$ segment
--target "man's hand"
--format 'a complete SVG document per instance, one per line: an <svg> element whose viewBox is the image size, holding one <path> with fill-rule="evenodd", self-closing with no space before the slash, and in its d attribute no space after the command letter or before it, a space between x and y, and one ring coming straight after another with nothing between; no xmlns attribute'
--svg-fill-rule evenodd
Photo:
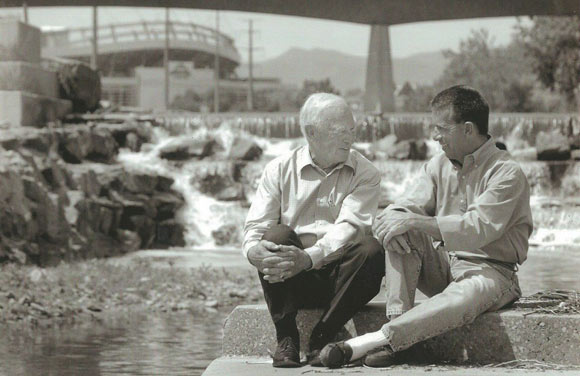
<svg viewBox="0 0 580 376"><path fill-rule="evenodd" d="M310 256L304 251L297 247L293 246L278 245L269 241L263 240L255 246L248 250L248 258L251 264L255 266L258 270L265 275L263 278L271 283L279 282L292 277L302 271L308 269L312 266L312 262Z"/></svg>
<svg viewBox="0 0 580 376"><path fill-rule="evenodd" d="M312 261L309 255L303 250L297 247L293 246L280 245L280 252L286 255L291 255L292 262L286 267L269 267L264 269L264 279L269 281L271 283L277 283L293 277L299 273L312 267Z"/></svg>
<svg viewBox="0 0 580 376"><path fill-rule="evenodd" d="M411 251L405 234L409 231L414 229L414 214L410 213L392 210L385 210L379 214L373 224L373 233L386 250L403 254Z"/></svg>
<svg viewBox="0 0 580 376"><path fill-rule="evenodd" d="M280 252L281 246L269 241L261 240L258 244L250 248L247 255L249 262L257 268L259 272L266 274L264 269L269 268L287 268L293 265L294 258L293 254L286 252Z"/></svg>

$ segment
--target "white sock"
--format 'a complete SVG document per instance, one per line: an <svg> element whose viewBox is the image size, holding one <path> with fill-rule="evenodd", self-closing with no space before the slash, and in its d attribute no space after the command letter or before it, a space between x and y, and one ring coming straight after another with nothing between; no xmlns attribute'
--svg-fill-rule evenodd
<svg viewBox="0 0 580 376"><path fill-rule="evenodd" d="M356 360L363 357L370 351L378 347L384 346L388 344L387 339L384 334L380 329L379 331L373 332L347 340L346 343L352 348L353 354L350 360Z"/></svg>

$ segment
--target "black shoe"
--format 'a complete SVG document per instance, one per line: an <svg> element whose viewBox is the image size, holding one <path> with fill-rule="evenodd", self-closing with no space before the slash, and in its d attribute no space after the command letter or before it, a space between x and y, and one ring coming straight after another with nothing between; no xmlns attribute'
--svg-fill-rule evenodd
<svg viewBox="0 0 580 376"><path fill-rule="evenodd" d="M299 351L297 347L292 338L288 336L279 341L277 346L276 351L273 357L273 367L282 368L290 368L301 367L299 355Z"/></svg>
<svg viewBox="0 0 580 376"><path fill-rule="evenodd" d="M363 364L368 367L376 368L380 368L389 367L393 365L397 364L396 358L395 356L395 352L388 347L382 347L375 352L369 353L365 358Z"/></svg>
<svg viewBox="0 0 580 376"><path fill-rule="evenodd" d="M352 351L351 347L344 342L339 342L335 343L331 343L327 345L321 350L320 355L320 359L323 365L329 368L339 368L349 363L352 356Z"/></svg>
<svg viewBox="0 0 580 376"><path fill-rule="evenodd" d="M322 367L324 366L321 361L320 358L320 354L321 350L311 350L307 355L307 362L310 366L315 367Z"/></svg>

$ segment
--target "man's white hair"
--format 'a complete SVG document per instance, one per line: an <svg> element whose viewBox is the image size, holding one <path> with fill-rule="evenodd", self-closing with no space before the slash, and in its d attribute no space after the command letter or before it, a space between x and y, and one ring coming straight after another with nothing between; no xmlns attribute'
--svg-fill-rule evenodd
<svg viewBox="0 0 580 376"><path fill-rule="evenodd" d="M312 94L307 98L300 111L299 120L301 130L304 136L307 137L306 128L308 126L312 126L319 129L320 126L324 126L323 120L320 116L322 110L328 109L330 107L335 107L341 110L351 112L349 105L342 97L334 94L320 92Z"/></svg>

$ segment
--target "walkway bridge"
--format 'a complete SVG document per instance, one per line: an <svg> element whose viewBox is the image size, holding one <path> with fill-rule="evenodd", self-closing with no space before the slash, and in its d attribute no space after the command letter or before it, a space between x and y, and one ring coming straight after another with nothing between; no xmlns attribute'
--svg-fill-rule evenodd
<svg viewBox="0 0 580 376"><path fill-rule="evenodd" d="M106 25L98 27L98 38L99 46L98 67L108 76L117 75L128 76L133 68L137 66L163 66L163 52L165 45L165 22L161 21L155 22L144 22ZM170 22L170 61L194 61L196 68L213 67L217 41L219 45L220 67L222 74L228 75L240 64L241 58L232 38L213 29L192 23L176 22ZM43 33L42 52L43 57L55 57L68 58L85 61L89 61L92 53L92 27L79 28L50 31Z"/></svg>

